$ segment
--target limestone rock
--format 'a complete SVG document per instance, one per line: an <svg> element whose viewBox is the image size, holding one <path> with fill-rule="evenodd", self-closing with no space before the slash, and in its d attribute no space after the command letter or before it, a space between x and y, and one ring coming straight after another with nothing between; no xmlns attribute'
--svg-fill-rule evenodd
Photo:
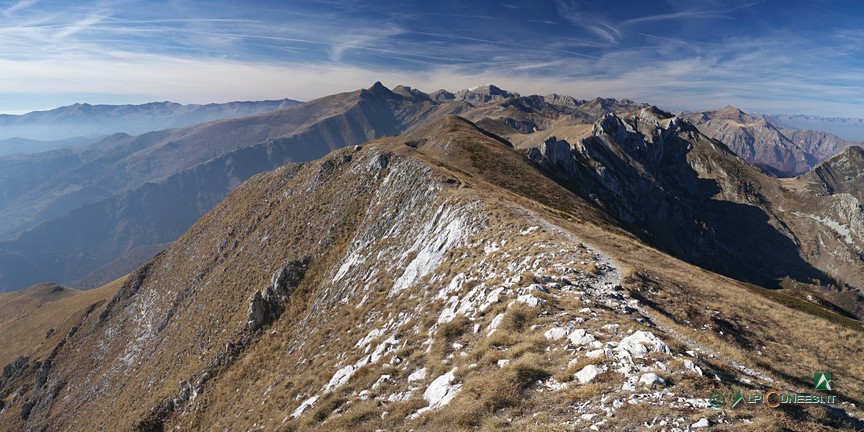
<svg viewBox="0 0 864 432"><path fill-rule="evenodd" d="M357 366L353 365L348 365L338 370L331 379L328 383L323 389L324 392L330 392L340 387L346 383L358 368Z"/></svg>
<svg viewBox="0 0 864 432"><path fill-rule="evenodd" d="M700 420L696 422L691 425L691 428L706 428L710 426L710 424L711 424L709 420L703 417L704 418L700 418Z"/></svg>
<svg viewBox="0 0 864 432"><path fill-rule="evenodd" d="M305 412L313 407L319 398L316 394L303 402L302 402L300 406L292 412L291 417L297 419Z"/></svg>
<svg viewBox="0 0 864 432"><path fill-rule="evenodd" d="M596 339L584 329L575 329L568 337L569 341L573 344L579 346L586 345L594 341Z"/></svg>
<svg viewBox="0 0 864 432"><path fill-rule="evenodd" d="M428 410L437 410L447 405L460 392L462 384L452 384L455 380L456 367L449 372L436 378L429 386L422 397L429 403Z"/></svg>
<svg viewBox="0 0 864 432"><path fill-rule="evenodd" d="M616 350L623 354L638 358L644 358L650 352L658 352L671 355L671 352L666 344L660 339L652 333L644 331L637 331L632 334L622 339Z"/></svg>
<svg viewBox="0 0 864 432"><path fill-rule="evenodd" d="M574 376L580 384L585 384L591 381L604 370L594 365L587 365L581 370L574 375Z"/></svg>
<svg viewBox="0 0 864 432"><path fill-rule="evenodd" d="M409 382L420 381L424 380L426 378L427 374L427 369L425 368L421 368L408 376L407 379Z"/></svg>
<svg viewBox="0 0 864 432"><path fill-rule="evenodd" d="M685 369L686 369L698 375L699 376L703 376L703 373L701 369L697 366L696 366L692 360L684 360L683 364L684 364Z"/></svg>
<svg viewBox="0 0 864 432"><path fill-rule="evenodd" d="M548 330L544 333L544 338L555 341L559 340L567 336L567 329L562 327L555 327Z"/></svg>
<svg viewBox="0 0 864 432"><path fill-rule="evenodd" d="M504 313L500 313L494 317L491 323L490 323L487 335L490 335L496 331L503 321L503 319L505 315Z"/></svg>
<svg viewBox="0 0 864 432"><path fill-rule="evenodd" d="M250 330L254 331L279 318L283 311L283 305L302 280L309 265L309 258L301 260L292 260L274 273L271 279L271 284L260 291L252 294L249 299L247 308L248 326Z"/></svg>
<svg viewBox="0 0 864 432"><path fill-rule="evenodd" d="M525 294L517 297L516 301L524 304L530 307L536 307L544 305L546 301L531 294Z"/></svg>
<svg viewBox="0 0 864 432"><path fill-rule="evenodd" d="M646 373L641 376L638 383L652 388L656 386L665 384L665 380L654 373Z"/></svg>

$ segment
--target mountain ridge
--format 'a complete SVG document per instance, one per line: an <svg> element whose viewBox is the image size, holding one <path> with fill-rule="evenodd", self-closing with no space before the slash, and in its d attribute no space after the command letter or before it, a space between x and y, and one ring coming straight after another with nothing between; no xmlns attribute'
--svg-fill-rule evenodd
<svg viewBox="0 0 864 432"><path fill-rule="evenodd" d="M152 131L187 126L197 123L216 120L221 118L241 116L272 111L301 103L290 99L260 101L240 101L236 102L186 105L173 102L153 102L142 104L111 105L80 103L42 111L36 111L18 115L0 114L0 139L21 138L40 140L61 140L79 136L91 138L122 132L135 135Z"/></svg>
<svg viewBox="0 0 864 432"><path fill-rule="evenodd" d="M646 241L658 241L678 256L706 260L690 252L692 244L705 246L703 238L733 238L718 220L714 222L722 234L696 235L706 228L692 226L679 230L692 236L680 245L676 234L635 206L642 196L658 195L665 204L660 214L675 212L677 218L690 218L691 210L679 208L677 193L706 205L717 205L703 199L706 192L687 170L693 170L677 146L667 154L656 153L652 140L664 140L678 133L694 138L695 129L658 108L633 101L597 98L583 101L561 96L522 96L494 87L461 91L442 103L433 96L402 86L390 90L378 82L368 88L330 96L267 114L211 122L186 128L154 132L138 136L116 135L85 150L51 152L30 158L0 159L9 178L50 161L50 176L18 184L6 181L0 191L8 204L0 212L7 240L0 243L0 272L5 290L21 287L49 278L65 283L88 280L88 286L97 286L133 269L146 255L165 246L238 185L255 174L284 164L314 160L337 148L354 145L385 135L409 134L444 116L457 113L529 154L547 148L546 158L566 164L572 152L584 152L577 171L586 182L581 194L589 201L601 206L591 195L613 197L606 208ZM784 226L786 219L759 202L773 202L765 196L782 196L781 187L762 178L734 183L728 179L746 172L746 179L757 178L747 166L726 161L725 167L737 166L721 180L736 212L756 210L746 218L754 218L780 244L790 237L793 244L777 249L803 269L809 265L796 258L799 240ZM837 264L835 259L826 269L844 279L859 272L854 264ZM152 198L186 209L182 220L167 221L164 206ZM717 261L731 263L739 250L745 255L760 247L744 247L742 243L728 251L730 258ZM99 233L80 229L89 219L106 221ZM767 275L763 268L743 278L757 277L764 283L776 275ZM727 116L749 121L738 108L727 108ZM802 269L796 279L826 278ZM766 260L759 258L739 263L742 269ZM854 215L831 204L832 212L843 212L852 224ZM643 192L622 188L635 179ZM597 178L596 167L605 167L607 179ZM671 168L667 173L657 159L666 158ZM40 239L40 247L28 246L26 239ZM622 143L607 145L603 134ZM72 178L78 189L62 188ZM113 271L103 266L112 261L119 264ZM715 141L709 145L725 150L725 145ZM822 213L819 220L838 220ZM702 170L717 162L707 159ZM843 251L855 244L844 241ZM16 225L15 218L30 225ZM496 96L486 102L484 94ZM19 195L29 188L30 195Z"/></svg>

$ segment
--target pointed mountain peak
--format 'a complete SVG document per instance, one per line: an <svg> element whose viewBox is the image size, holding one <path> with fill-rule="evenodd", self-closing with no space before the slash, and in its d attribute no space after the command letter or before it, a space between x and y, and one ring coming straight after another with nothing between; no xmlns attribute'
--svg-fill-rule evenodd
<svg viewBox="0 0 864 432"><path fill-rule="evenodd" d="M674 115L659 108L653 105L647 107L640 110L639 116L645 118L653 118L658 120L662 120L667 119L674 117Z"/></svg>
<svg viewBox="0 0 864 432"><path fill-rule="evenodd" d="M480 86L469 89L469 91L476 93L492 95L493 96L498 96L507 97L513 94L498 87L493 84L488 84L486 85Z"/></svg>
<svg viewBox="0 0 864 432"><path fill-rule="evenodd" d="M372 92L384 91L384 90L388 91L390 90L379 81L376 81L368 90Z"/></svg>
<svg viewBox="0 0 864 432"><path fill-rule="evenodd" d="M617 102L615 99L607 98L597 97L585 103L586 107L596 107L601 108L605 110L609 110L609 108Z"/></svg>
<svg viewBox="0 0 864 432"><path fill-rule="evenodd" d="M757 121L759 119L748 114L737 107L728 105L724 107L710 112L710 117L717 119L733 120L744 123L751 123Z"/></svg>
<svg viewBox="0 0 864 432"><path fill-rule="evenodd" d="M728 114L735 115L740 115L745 113L739 108L734 106L728 105L724 107L717 110L715 111L718 113Z"/></svg>
<svg viewBox="0 0 864 432"><path fill-rule="evenodd" d="M515 97L521 96L517 93L509 92L491 84L473 87L468 89L461 90L454 94L453 98L457 100L462 100L474 105L486 104L495 101L500 101Z"/></svg>
<svg viewBox="0 0 864 432"><path fill-rule="evenodd" d="M377 81L369 88L364 90L376 96L386 98L390 98L397 95L385 86L379 81Z"/></svg>
<svg viewBox="0 0 864 432"><path fill-rule="evenodd" d="M556 93L543 96L543 100L548 103L555 105L566 106L566 107L575 108L580 105L585 103L585 101L576 100L576 99L570 96L556 94Z"/></svg>
<svg viewBox="0 0 864 432"><path fill-rule="evenodd" d="M440 102L450 101L455 99L455 94L444 89L440 89L428 95L434 100Z"/></svg>

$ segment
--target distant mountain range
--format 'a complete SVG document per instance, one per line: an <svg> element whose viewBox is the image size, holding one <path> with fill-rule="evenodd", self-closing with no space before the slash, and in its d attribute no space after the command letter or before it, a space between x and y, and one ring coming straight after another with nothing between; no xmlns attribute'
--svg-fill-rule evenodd
<svg viewBox="0 0 864 432"><path fill-rule="evenodd" d="M826 117L806 115L763 114L763 117L779 127L810 130L825 131L836 135L845 140L852 141L864 141L864 119L858 118Z"/></svg>
<svg viewBox="0 0 864 432"><path fill-rule="evenodd" d="M194 104L186 105L170 102L156 102L138 105L102 105L76 104L45 111L38 111L20 115L0 114L0 140L19 138L42 141L56 141L79 137L92 138L118 133L136 135L152 131L189 126L194 124L226 118L252 115L276 110L299 104L300 102L288 99L277 100L198 105ZM19 145L15 152L34 153L25 147ZM0 142L0 155L12 153L3 147L5 142ZM39 150L44 149L45 145L35 145Z"/></svg>
<svg viewBox="0 0 864 432"><path fill-rule="evenodd" d="M792 204L818 201L788 191L817 189L812 177L788 184L763 174L746 163L779 177L801 174L849 143L821 133L781 129L732 107L676 117L643 103L611 99L580 100L561 95L523 96L491 85L455 92L441 90L428 94L402 85L390 90L379 83L369 88L330 96L271 112L137 135L116 134L90 145L0 159L0 290L18 289L45 280L85 287L97 286L128 272L173 241L232 190L256 174L288 164L315 160L335 149L359 144L378 137L410 134L447 115L459 115L535 159L563 181L579 186L574 190L644 240L679 257L733 277L768 284L785 275L800 280L826 280L833 277L856 286L863 276L856 247L861 247L855 213L840 213L846 185L858 180L848 173L836 177L831 190L819 189L820 208L806 211ZM811 241L813 232L838 241L834 253ZM711 177L719 185L709 187L704 179ZM836 236L848 228L851 237ZM721 204L714 195L726 197Z"/></svg>
<svg viewBox="0 0 864 432"><path fill-rule="evenodd" d="M79 137L62 139L50 141L42 141L24 138L19 138L9 138L0 140L0 157L16 154L29 154L43 152L68 147L92 143L100 138L87 138Z"/></svg>

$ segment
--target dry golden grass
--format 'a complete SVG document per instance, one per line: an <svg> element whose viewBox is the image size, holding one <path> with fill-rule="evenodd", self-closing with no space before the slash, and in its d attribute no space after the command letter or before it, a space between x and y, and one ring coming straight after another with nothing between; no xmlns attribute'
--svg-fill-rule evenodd
<svg viewBox="0 0 864 432"><path fill-rule="evenodd" d="M116 292L125 280L125 276L99 288L83 291L51 284L38 284L20 291L0 295L0 332L3 336L4 343L0 346L0 369L20 356L30 356L34 355L37 359L47 355L50 351L82 317L81 314L90 306L110 299Z"/></svg>

